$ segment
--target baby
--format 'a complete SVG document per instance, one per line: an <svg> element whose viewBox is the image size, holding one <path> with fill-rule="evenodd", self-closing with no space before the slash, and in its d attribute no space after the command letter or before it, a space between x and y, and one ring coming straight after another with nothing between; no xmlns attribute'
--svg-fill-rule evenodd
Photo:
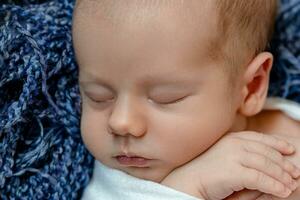
<svg viewBox="0 0 300 200"><path fill-rule="evenodd" d="M80 89L82 97L82 106L81 129L84 142L94 158L107 166L124 172L135 177L163 184L204 199L222 199L245 188L257 190L283 198L289 196L297 187L295 180L300 173L294 165L281 155L294 153L282 140L267 134L278 129L261 129L268 120L272 122L282 113L263 111L263 118L260 113L264 106L268 88L268 81L273 59L272 54L264 51L271 35L276 11L276 0L235 1L219 0L129 0L125 1L109 0L79 0L76 6L74 15L73 32L74 47L80 71ZM196 188L187 189L177 185L187 170L179 170L193 165L192 161L199 161L197 171L209 172L220 171L223 177L200 173L194 177ZM237 173L227 175L226 168ZM225 156L231 156L232 160L220 159ZM266 136L255 132L265 130Z"/></svg>

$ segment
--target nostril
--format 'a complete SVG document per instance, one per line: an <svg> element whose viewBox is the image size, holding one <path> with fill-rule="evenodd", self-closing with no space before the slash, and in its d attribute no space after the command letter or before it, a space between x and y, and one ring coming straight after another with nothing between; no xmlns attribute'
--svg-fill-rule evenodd
<svg viewBox="0 0 300 200"><path fill-rule="evenodd" d="M144 133L146 129L146 121L144 117L139 111L138 109L130 104L123 103L118 102L115 106L108 120L108 132L115 135L124 136L128 136L141 137Z"/></svg>
<svg viewBox="0 0 300 200"><path fill-rule="evenodd" d="M114 113L110 119L108 123L108 127L111 132L119 135L123 135L128 133L131 125L132 126L134 125L129 123L131 123L129 118L128 117L128 116L121 115L121 112L119 116L115 115L118 113Z"/></svg>
<svg viewBox="0 0 300 200"><path fill-rule="evenodd" d="M128 133L128 129L123 125L116 123L109 123L108 128L108 132L114 135L120 135L122 136L130 134Z"/></svg>

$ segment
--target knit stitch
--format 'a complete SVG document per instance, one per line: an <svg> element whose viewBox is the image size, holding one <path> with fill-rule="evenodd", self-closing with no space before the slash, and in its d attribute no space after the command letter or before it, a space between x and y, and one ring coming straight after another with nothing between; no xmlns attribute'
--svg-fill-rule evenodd
<svg viewBox="0 0 300 200"><path fill-rule="evenodd" d="M271 43L271 50L274 55L274 65L271 74L270 87L269 92L269 96L275 96L285 98L300 103L300 0L281 0L281 4L278 17L277 18L274 35L273 39Z"/></svg>
<svg viewBox="0 0 300 200"><path fill-rule="evenodd" d="M79 198L92 173L93 159L84 146L80 134L80 99L77 81L78 77L78 70L74 58L71 37L71 21L74 1L70 0L47 1L43 3L21 2L17 5L8 4L0 6L0 12L4 19L0 28L0 199L54 199L67 200Z"/></svg>

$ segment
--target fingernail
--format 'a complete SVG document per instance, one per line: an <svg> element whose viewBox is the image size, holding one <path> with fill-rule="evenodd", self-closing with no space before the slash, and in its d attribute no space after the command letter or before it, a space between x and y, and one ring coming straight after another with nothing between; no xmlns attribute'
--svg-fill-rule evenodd
<svg viewBox="0 0 300 200"><path fill-rule="evenodd" d="M294 174L296 177L294 178L298 178L300 175L300 171L297 167Z"/></svg>
<svg viewBox="0 0 300 200"><path fill-rule="evenodd" d="M283 192L283 198L284 198L288 197L291 193L292 191L286 187L285 188Z"/></svg>
<svg viewBox="0 0 300 200"><path fill-rule="evenodd" d="M298 185L296 181L294 180L293 179L289 185L289 189L293 191L298 187Z"/></svg>
<svg viewBox="0 0 300 200"><path fill-rule="evenodd" d="M298 188L298 184L297 181L293 181L292 186L293 190L292 188L293 191L297 189Z"/></svg>
<svg viewBox="0 0 300 200"><path fill-rule="evenodd" d="M288 149L290 152L294 152L295 151L295 147L293 145L289 144L288 145Z"/></svg>

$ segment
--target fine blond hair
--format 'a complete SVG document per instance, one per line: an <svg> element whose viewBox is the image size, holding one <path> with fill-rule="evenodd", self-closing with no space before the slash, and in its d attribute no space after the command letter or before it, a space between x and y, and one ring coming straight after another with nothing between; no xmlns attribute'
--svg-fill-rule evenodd
<svg viewBox="0 0 300 200"><path fill-rule="evenodd" d="M246 65L254 56L261 52L266 50L271 39L274 27L278 4L277 0L202 0L201 4L210 1L214 1L217 18L217 28L218 32L209 46L208 52L212 58L220 60L230 67L223 67L226 70L230 69L231 74L235 75L244 68L242 66ZM116 0L87 0L88 2L101 3L102 8L101 12L106 13L113 12L114 4L124 2ZM174 4L191 1L191 0L168 0ZM76 7L79 7L83 0L76 0ZM141 3L151 2L154 0L145 0ZM155 0L158 2L165 2L161 0ZM106 7L111 7L110 9L106 9Z"/></svg>
<svg viewBox="0 0 300 200"><path fill-rule="evenodd" d="M238 65L245 64L259 53L267 50L270 41L272 37L277 11L278 4L277 0L216 0L216 5L218 16L218 28L220 36L217 40L216 47L217 47L216 51L222 51L217 54L221 55L229 61L231 65L237 67L236 71L243 68Z"/></svg>

